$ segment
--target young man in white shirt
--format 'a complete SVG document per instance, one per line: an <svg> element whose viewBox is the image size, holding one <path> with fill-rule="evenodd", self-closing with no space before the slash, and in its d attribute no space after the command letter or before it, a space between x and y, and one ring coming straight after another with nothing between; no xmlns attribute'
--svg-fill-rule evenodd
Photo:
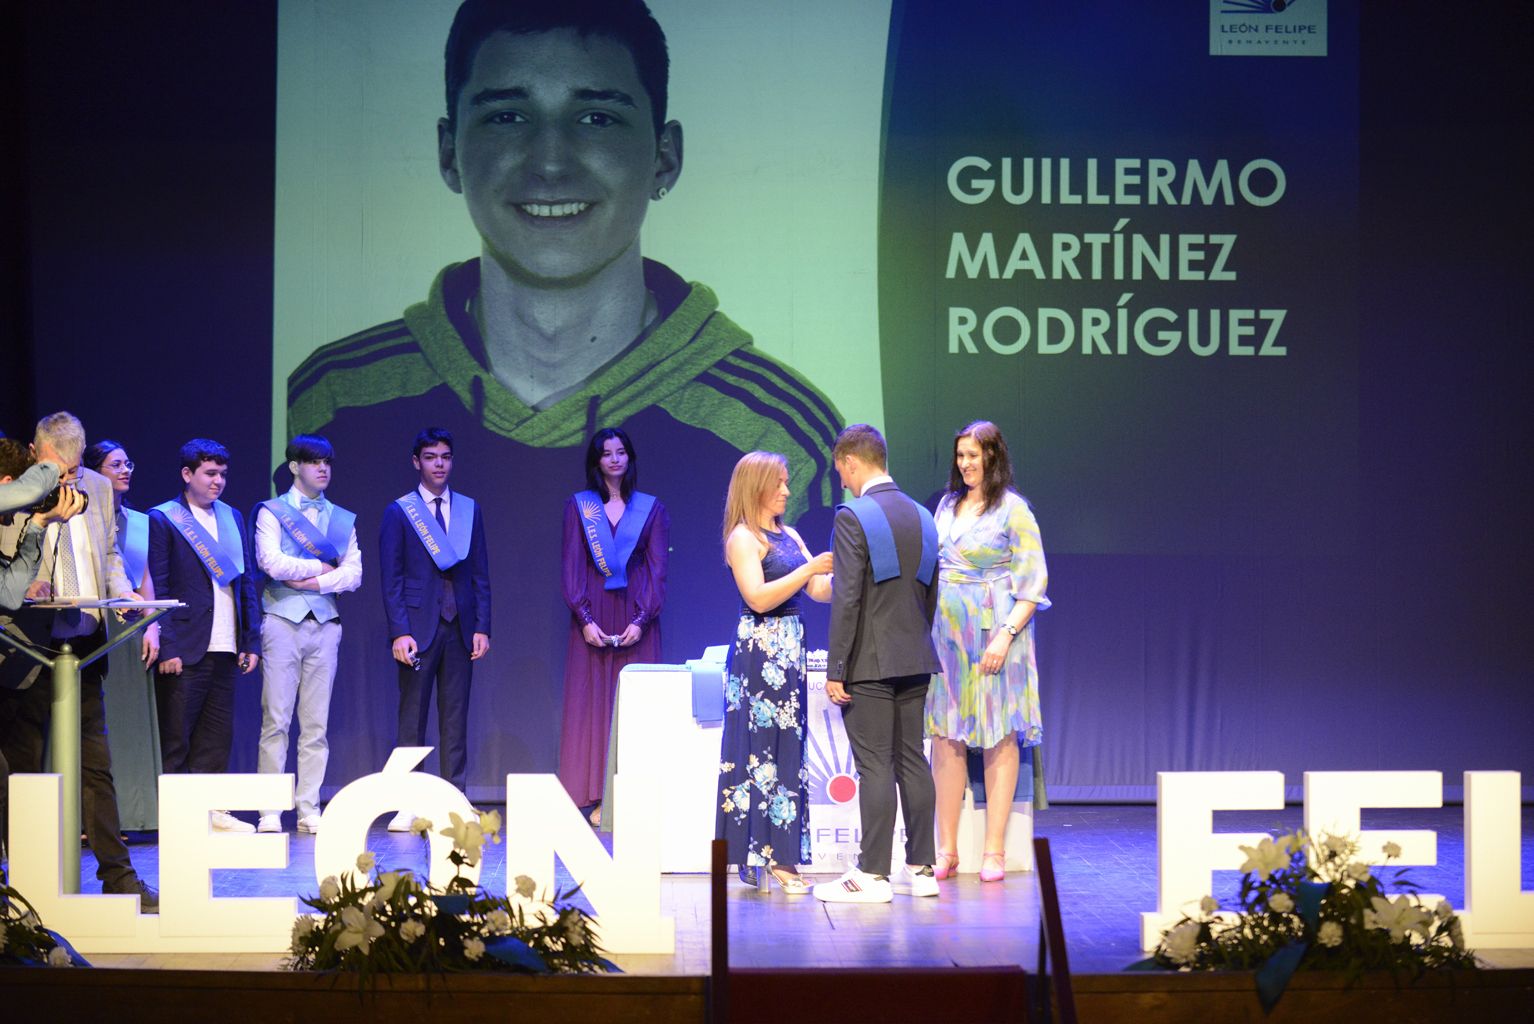
<svg viewBox="0 0 1534 1024"><path fill-rule="evenodd" d="M253 515L256 562L265 579L261 587L263 666L262 724L257 767L261 773L281 773L286 767L290 729L296 708L299 724L296 795L298 832L317 833L320 819L320 789L328 762L328 715L342 630L336 595L358 589L363 573L355 526L355 515L327 499L335 451L327 439L317 435L298 435L288 443L285 454L294 483L287 493L258 505ZM260 816L258 832L281 832L281 812L266 809Z"/></svg>

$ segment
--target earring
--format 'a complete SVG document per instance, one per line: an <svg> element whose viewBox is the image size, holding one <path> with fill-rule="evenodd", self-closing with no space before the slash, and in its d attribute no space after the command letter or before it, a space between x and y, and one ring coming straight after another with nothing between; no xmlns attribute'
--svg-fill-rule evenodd
<svg viewBox="0 0 1534 1024"><path fill-rule="evenodd" d="M668 193L668 189L664 186L662 186L657 189L653 195L653 200L658 201L663 200Z"/></svg>

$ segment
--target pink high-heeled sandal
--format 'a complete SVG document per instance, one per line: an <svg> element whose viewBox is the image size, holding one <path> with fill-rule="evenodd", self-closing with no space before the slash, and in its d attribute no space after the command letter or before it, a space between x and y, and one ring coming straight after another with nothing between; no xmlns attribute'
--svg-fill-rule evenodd
<svg viewBox="0 0 1534 1024"><path fill-rule="evenodd" d="M1005 851L1000 852L987 852L983 854L979 876L982 882L1002 881L1005 876Z"/></svg>
<svg viewBox="0 0 1534 1024"><path fill-rule="evenodd" d="M948 878L957 876L960 862L959 856L957 852L938 851L936 861L934 865L934 877L938 880L944 880Z"/></svg>

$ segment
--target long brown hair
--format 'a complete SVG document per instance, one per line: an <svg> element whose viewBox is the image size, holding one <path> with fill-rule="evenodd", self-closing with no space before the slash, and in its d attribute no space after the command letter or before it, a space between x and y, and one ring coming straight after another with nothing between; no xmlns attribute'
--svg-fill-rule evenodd
<svg viewBox="0 0 1534 1024"><path fill-rule="evenodd" d="M754 451L742 456L735 466L731 476L726 497L722 531L722 543L727 545L730 535L737 525L745 524L754 535L765 541L758 524L758 515L771 491L777 487L780 474L787 474L788 466L785 456L774 452ZM782 526L781 517L775 517L775 525L781 530Z"/></svg>
<svg viewBox="0 0 1534 1024"><path fill-rule="evenodd" d="M945 500L951 499L956 507L968 491L957 466L957 446L960 440L968 437L974 440L981 450L983 472L981 486L983 501L982 514L993 509L1008 490L1015 490L1013 471L1005 439L995 424L989 421L977 420L960 429L954 438L948 490Z"/></svg>

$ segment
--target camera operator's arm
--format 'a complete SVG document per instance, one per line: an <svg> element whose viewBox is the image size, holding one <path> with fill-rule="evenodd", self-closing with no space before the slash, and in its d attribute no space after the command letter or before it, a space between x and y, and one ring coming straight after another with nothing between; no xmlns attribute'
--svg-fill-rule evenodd
<svg viewBox="0 0 1534 1024"><path fill-rule="evenodd" d="M47 512L32 515L23 528L14 557L8 558L0 554L0 608L15 609L20 607L36 575L43 551L42 539L47 525L55 521L65 521L84 509L84 499L74 489L65 487L62 491L59 503Z"/></svg>
<svg viewBox="0 0 1534 1024"><path fill-rule="evenodd" d="M0 514L32 507L40 502L58 485L60 474L59 464L50 461L36 463L14 480L0 485Z"/></svg>

